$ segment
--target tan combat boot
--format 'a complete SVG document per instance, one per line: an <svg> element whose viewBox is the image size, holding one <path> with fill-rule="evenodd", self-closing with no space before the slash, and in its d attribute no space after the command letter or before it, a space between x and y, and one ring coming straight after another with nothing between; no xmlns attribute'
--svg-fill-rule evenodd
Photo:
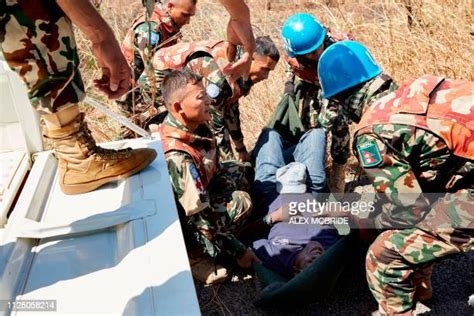
<svg viewBox="0 0 474 316"><path fill-rule="evenodd" d="M84 114L80 112L77 105L72 105L52 114L42 115L41 119L44 125L44 136L52 140L55 153L59 163L60 187L65 194L78 194L91 191L109 182L124 178L140 171L150 164L156 157L155 150L147 148L114 150L101 148L97 146L84 119Z"/></svg>
<svg viewBox="0 0 474 316"><path fill-rule="evenodd" d="M345 164L341 164L335 163L333 162L329 175L328 180L328 184L330 191L334 194L337 199L341 199L343 195L345 188Z"/></svg>
<svg viewBox="0 0 474 316"><path fill-rule="evenodd" d="M228 274L227 269L219 265L215 265L208 257L202 255L195 258L189 258L192 274L194 278L206 284L210 285L219 283L223 282L228 278Z"/></svg>

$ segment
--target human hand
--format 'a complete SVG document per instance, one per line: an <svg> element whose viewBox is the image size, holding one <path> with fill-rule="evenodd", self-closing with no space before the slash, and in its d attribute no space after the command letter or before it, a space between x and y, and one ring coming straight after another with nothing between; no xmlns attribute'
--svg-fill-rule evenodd
<svg viewBox="0 0 474 316"><path fill-rule="evenodd" d="M283 221L283 211L282 207L279 207L278 209L274 211L270 214L268 214L262 218L263 224L264 222L267 226L271 226L276 223Z"/></svg>
<svg viewBox="0 0 474 316"><path fill-rule="evenodd" d="M244 254L240 259L237 259L237 262L240 267L245 268L250 268L253 262L262 263L261 261L249 247Z"/></svg>
<svg viewBox="0 0 474 316"><path fill-rule="evenodd" d="M231 66L224 70L224 75L230 75L233 80L241 78L246 81L248 78L252 62L252 58L255 48L255 42L250 26L250 31L245 24L240 21L230 19L227 28L227 40L230 45L230 49L229 56L235 56L236 45L243 45L244 52L240 59L233 63ZM251 40L243 38L239 35L245 34L245 37L251 36Z"/></svg>
<svg viewBox="0 0 474 316"><path fill-rule="evenodd" d="M276 223L283 221L283 209L284 208L280 207L270 215L272 219L272 222L273 224Z"/></svg>
<svg viewBox="0 0 474 316"><path fill-rule="evenodd" d="M92 51L97 60L97 63L102 71L102 78L94 80L95 87L106 95L110 99L116 99L123 95L128 89L131 77L131 70L125 59L113 34L110 34L109 36L98 42L92 43Z"/></svg>
<svg viewBox="0 0 474 316"><path fill-rule="evenodd" d="M252 62L252 59L250 54L246 52L244 52L240 59L231 64L225 69L224 70L224 75L228 75L229 76L234 80L241 78L245 81L248 80L249 75Z"/></svg>

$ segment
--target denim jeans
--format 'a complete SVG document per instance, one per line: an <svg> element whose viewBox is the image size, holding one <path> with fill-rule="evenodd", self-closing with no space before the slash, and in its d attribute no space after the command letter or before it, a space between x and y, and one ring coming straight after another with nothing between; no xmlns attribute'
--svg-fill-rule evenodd
<svg viewBox="0 0 474 316"><path fill-rule="evenodd" d="M276 130L266 128L262 132L257 142L254 150L254 154L256 158L255 165L256 169L255 173L254 192L255 196L266 201L265 205L269 205L277 196L276 187L276 173L277 169L284 166L289 163L294 161L302 163L306 166L307 172L307 192L315 196L324 190L326 185L325 161L326 147L326 135L323 129L312 129L308 131L302 136L297 144L284 144L284 140Z"/></svg>

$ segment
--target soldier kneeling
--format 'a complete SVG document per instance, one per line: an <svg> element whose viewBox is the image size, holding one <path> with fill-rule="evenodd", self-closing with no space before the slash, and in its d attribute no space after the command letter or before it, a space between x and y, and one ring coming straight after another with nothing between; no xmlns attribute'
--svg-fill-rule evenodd
<svg viewBox="0 0 474 316"><path fill-rule="evenodd" d="M249 186L245 164L234 161L219 162L216 141L206 123L210 120L209 106L210 100L203 85L201 77L186 71L170 71L163 80L161 90L168 113L161 126L151 125L150 130L160 133L174 193L181 209L180 216L185 217L184 233L192 237L192 241L199 245L199 251L190 250L190 258L193 276L197 279L208 284L224 281L228 275L226 269L220 265L215 266L210 259L215 258L222 253L232 256L241 267L248 268L257 258L252 251L241 243L234 235L235 230L239 228L249 216L252 208L251 200L248 192ZM201 253L196 256L193 252Z"/></svg>
<svg viewBox="0 0 474 316"><path fill-rule="evenodd" d="M378 303L380 314L399 314L410 315L414 313L415 301L424 301L431 298L430 276L433 264L450 255L474 250L474 213L472 193L474 189L474 106L473 99L474 83L426 75L399 86L386 75L365 46L352 40L334 44L321 55L318 71L324 97L340 103L341 111L349 121L358 123L353 136L354 148L360 163L373 185L375 190L386 203L375 218L366 220L353 218L356 225L363 228L372 227L384 230L369 248L366 261L367 278L370 289Z"/></svg>

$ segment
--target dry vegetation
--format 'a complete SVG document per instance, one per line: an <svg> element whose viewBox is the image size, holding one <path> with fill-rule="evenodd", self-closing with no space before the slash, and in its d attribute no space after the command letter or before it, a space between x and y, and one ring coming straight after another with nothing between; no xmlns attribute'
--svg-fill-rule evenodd
<svg viewBox="0 0 474 316"><path fill-rule="evenodd" d="M474 52L473 2L469 0L383 0L375 1L365 0L325 1L334 3L331 7L321 4L323 1L300 0L291 2L282 0L248 0L256 35L269 34L281 45L279 30L285 18L293 13L302 11L312 13L326 25L336 30L351 32L360 41L366 44L387 72L399 81L425 74L441 75L454 78L474 80L473 66ZM243 128L247 143L251 149L261 127L267 122L282 93L284 72L284 64L280 62L275 72L271 74L269 79L255 86L250 95L243 100L241 108ZM225 29L227 14L218 4L218 0L199 0L197 16L183 30L184 40L195 40L225 37ZM103 0L100 10L115 32L118 39L122 40L135 15L142 10L141 1ZM98 72L88 43L79 32L77 38L81 52L83 76L90 94L100 97L91 87L92 79L98 77ZM90 113L89 120L96 137L101 141L116 139L119 126L99 113ZM412 27L408 25L410 10L413 14ZM89 112L95 112L90 108L84 108ZM411 10L406 4L411 4Z"/></svg>
<svg viewBox="0 0 474 316"><path fill-rule="evenodd" d="M314 14L326 25L336 30L350 32L360 41L367 45L388 74L398 82L424 74L432 74L467 80L474 80L473 62L474 52L473 2L469 0L336 0L319 1L299 0L292 1L278 0L248 0L252 15L256 35L269 34L281 46L279 31L284 19L295 12L308 12ZM241 103L242 124L248 147L252 148L261 128L267 122L280 98L283 88L284 66L281 61L267 81L257 84L249 95ZM198 284L201 307L205 314L256 313L249 305L255 294L254 282L242 277L239 283L231 282L223 286L218 296L219 287L206 290ZM219 5L217 0L199 0L197 16L183 30L184 40L197 40L213 38L224 38L227 15ZM127 30L135 16L142 10L141 1L115 0L103 0L100 11L113 28L119 41L123 39ZM82 108L89 113L88 118L95 136L102 142L118 138L119 125L88 106ZM83 78L90 94L106 102L102 96L93 90L91 83L99 74L88 43L79 32L77 36L81 54ZM113 102L107 102L113 107ZM321 3L332 4L327 6Z"/></svg>

